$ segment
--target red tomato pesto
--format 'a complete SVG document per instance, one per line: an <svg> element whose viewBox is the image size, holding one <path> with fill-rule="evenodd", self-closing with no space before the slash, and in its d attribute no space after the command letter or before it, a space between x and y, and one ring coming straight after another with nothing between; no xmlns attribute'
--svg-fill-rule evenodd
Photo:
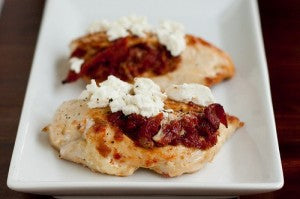
<svg viewBox="0 0 300 199"><path fill-rule="evenodd" d="M133 140L134 140L136 144L142 147L147 148L159 147L169 145L183 145L187 147L196 148L204 150L214 146L217 142L218 131L220 123L224 124L227 128L227 119L223 107L219 104L212 104L204 108L204 112L188 112L178 119L172 120L168 123L162 126L161 122L163 119L163 114L161 113L156 116L148 118L136 114L132 114L125 116L121 111L114 113L110 113L108 116L108 121ZM156 141L152 139L161 129L164 134L160 140Z"/></svg>
<svg viewBox="0 0 300 199"><path fill-rule="evenodd" d="M148 77L166 74L168 72L175 70L180 60L180 56L173 57L167 49L157 41L146 42L146 40L142 40L134 36L127 36L129 37L121 38L109 43L109 45L105 47L94 47L91 49L91 44L80 45L72 52L71 57L75 57L84 59L84 63L81 67L81 71L78 74L70 70L68 76L62 83L67 83L75 81L81 77L86 77L90 79L94 79L98 82L104 81L109 75L113 75L125 81L132 82L135 77L144 75ZM108 42L106 41L98 41L101 42Z"/></svg>

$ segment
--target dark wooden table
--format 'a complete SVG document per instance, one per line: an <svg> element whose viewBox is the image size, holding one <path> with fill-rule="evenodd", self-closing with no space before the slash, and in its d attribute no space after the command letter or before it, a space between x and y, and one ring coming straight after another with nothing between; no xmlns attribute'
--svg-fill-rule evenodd
<svg viewBox="0 0 300 199"><path fill-rule="evenodd" d="M261 0L259 2L262 26L271 84L272 95L276 121L283 167L285 180L285 185L281 190L269 193L251 196L244 196L241 198L297 198L300 193L300 0L277 0L273 1ZM0 128L0 198L46 198L50 196L42 196L20 193L7 189L6 182L9 165L14 143L30 68L39 28L44 5L44 1L30 0L24 0L20 1L12 0L6 0L0 18L0 111L0 120L2 124Z"/></svg>

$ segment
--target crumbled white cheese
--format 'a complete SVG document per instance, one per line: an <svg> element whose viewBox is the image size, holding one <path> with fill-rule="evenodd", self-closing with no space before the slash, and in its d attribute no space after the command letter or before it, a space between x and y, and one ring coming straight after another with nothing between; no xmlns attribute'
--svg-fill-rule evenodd
<svg viewBox="0 0 300 199"><path fill-rule="evenodd" d="M98 87L95 81L95 80L92 79L90 85L89 83L86 87L86 90L85 90L80 94L79 99L83 99L86 100L94 93L95 93Z"/></svg>
<svg viewBox="0 0 300 199"><path fill-rule="evenodd" d="M184 50L186 47L184 28L182 24L176 22L170 21L163 21L160 25L156 32L157 35L160 43L166 46L166 47L170 52L172 56L177 56L181 54Z"/></svg>
<svg viewBox="0 0 300 199"><path fill-rule="evenodd" d="M174 100L176 101L188 103L188 102L192 102L199 105L204 106L206 106L214 102L214 99L210 89L207 87L199 84L195 84L191 83L192 84L185 84L187 83L180 85L174 85L170 86L166 89L166 93L169 98Z"/></svg>
<svg viewBox="0 0 300 199"><path fill-rule="evenodd" d="M105 20L94 22L88 29L89 33L93 33L103 31L107 34L109 41L112 41L124 37L128 36L130 33L139 37L145 37L148 32L151 32L157 35L158 39L161 44L166 46L166 47L170 52L172 56L178 56L183 52L186 47L185 34L183 25L179 23L171 21L163 21L158 28L154 29L151 26L148 22L146 17L142 16L131 15L129 16L125 16L113 22L109 22Z"/></svg>
<svg viewBox="0 0 300 199"><path fill-rule="evenodd" d="M110 75L107 80L97 85L95 80L91 80L91 83L86 86L86 90L82 92L79 98L81 99L88 100L88 108L105 107L109 106L112 112L122 111L126 115L134 113L147 117L151 117L163 112L165 117L171 118L173 110L169 109L164 110L164 100L168 97L173 100L186 103L191 102L202 106L206 106L214 102L214 100L211 91L208 87L198 84L192 84L172 85L166 89L166 94L161 92L160 87L150 79L146 78L135 78L133 85L119 79L114 76Z"/></svg>
<svg viewBox="0 0 300 199"><path fill-rule="evenodd" d="M165 100L167 96L161 92L160 87L157 85L151 80L147 78L135 78L135 82L133 86L133 89L134 95L126 95L125 97L125 101L128 106L124 107L123 112L126 115L133 113L138 113L144 116L149 117L154 116L160 113L163 109L164 105L163 101Z"/></svg>
<svg viewBox="0 0 300 199"><path fill-rule="evenodd" d="M86 86L86 90L81 93L80 97L81 99L88 98L89 98L88 106L91 108L101 107L105 107L115 100L122 100L123 97L132 89L132 85L117 78L113 76L109 76L107 80L101 83L100 83L98 87L95 81L96 80L91 80L91 83Z"/></svg>
<svg viewBox="0 0 300 199"><path fill-rule="evenodd" d="M110 41L116 40L116 39L128 36L129 34L127 30L122 26L119 23L115 22L116 23L112 23L107 31L108 39Z"/></svg>
<svg viewBox="0 0 300 199"><path fill-rule="evenodd" d="M147 17L143 16L129 15L131 16L126 17L122 17L116 22L119 24L123 27L128 30L134 35L141 37L145 37L147 32L149 32L151 31L151 27L147 20Z"/></svg>
<svg viewBox="0 0 300 199"><path fill-rule="evenodd" d="M134 35L141 37L145 37L147 32L151 32L151 27L148 23L147 18L143 16L129 15L131 16L126 16L122 17L115 21L111 23L106 20L98 21L92 23L88 29L88 33L92 33L104 31L107 33L109 41L111 41L115 40L119 38L125 37L129 35L129 32L133 34Z"/></svg>
<svg viewBox="0 0 300 199"><path fill-rule="evenodd" d="M112 112L122 111L126 115L134 113L147 117L155 116L163 110L164 105L163 100L166 100L166 95L161 92L159 86L155 84L152 80L145 78L135 78L135 82L133 85L125 82L113 76L109 76L107 80L101 83L97 86L96 82L92 79L91 84L87 85L86 90L81 93L80 98L83 99L87 99L89 108L104 107L109 106Z"/></svg>
<svg viewBox="0 0 300 199"><path fill-rule="evenodd" d="M84 60L76 57L71 57L73 58L69 59L70 66L70 70L74 71L76 73L80 73L81 67L84 62Z"/></svg>
<svg viewBox="0 0 300 199"><path fill-rule="evenodd" d="M92 23L88 29L88 32L92 34L93 33L105 31L107 31L110 25L110 23L106 20L99 20L101 21L96 21Z"/></svg>
<svg viewBox="0 0 300 199"><path fill-rule="evenodd" d="M166 98L166 95L162 93L160 87L151 80L152 79L146 78L135 78L133 87L134 91L134 93L139 94L144 94L146 93L153 96L158 96L160 98Z"/></svg>

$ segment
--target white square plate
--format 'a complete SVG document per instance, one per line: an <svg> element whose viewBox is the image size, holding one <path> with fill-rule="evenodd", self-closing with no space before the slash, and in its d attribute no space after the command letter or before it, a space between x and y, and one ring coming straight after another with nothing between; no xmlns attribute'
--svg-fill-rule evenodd
<svg viewBox="0 0 300 199"><path fill-rule="evenodd" d="M18 191L48 194L111 194L115 195L126 194L152 194L191 195L242 194L264 192L279 189L284 184L271 100L267 68L264 51L260 26L257 4L255 0L214 0L206 1L192 0L188 1L182 0L135 0L117 1L93 0L89 1L79 0L53 0L47 2L33 63L10 167L7 184L10 188ZM148 171L141 169L129 177L118 177L93 173L88 169L76 164L59 159L57 155L48 142L47 136L41 133L41 129L50 122L56 109L63 101L76 98L84 88L84 83L80 81L62 86L61 81L68 72L67 60L69 53L68 45L71 40L83 34L92 20L105 18L110 20L133 13L148 16L150 23L156 23L164 18L182 22L186 27L186 31L204 38L222 48L232 56L236 66L236 76L232 79L218 85L213 88L217 101L224 105L225 109L232 114L237 116L246 123L224 146L212 162L199 172L174 178L165 178Z"/></svg>

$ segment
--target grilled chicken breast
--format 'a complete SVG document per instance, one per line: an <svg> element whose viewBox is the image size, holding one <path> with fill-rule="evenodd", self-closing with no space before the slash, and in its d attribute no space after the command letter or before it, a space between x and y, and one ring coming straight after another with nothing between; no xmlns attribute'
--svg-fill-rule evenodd
<svg viewBox="0 0 300 199"><path fill-rule="evenodd" d="M227 115L228 129L221 123L218 132L217 143L213 146L205 150L201 150L196 148L191 148L181 145L174 146L170 145L160 147L144 148L136 145L134 141L125 134L114 127L108 122L107 115L111 110L108 108L96 108L92 109L88 108L86 100L73 100L64 103L59 107L51 124L44 128L44 131L48 133L51 145L58 151L60 158L84 165L96 172L120 176L128 176L134 173L134 171L141 167L150 169L162 175L171 177L178 176L184 173L192 173L202 168L206 163L211 161L224 143L236 130L244 124L236 117ZM178 117L182 111L189 112L192 108L183 103L171 101L170 103L166 102L166 108L173 108L174 112L173 117Z"/></svg>
<svg viewBox="0 0 300 199"><path fill-rule="evenodd" d="M233 76L235 71L233 63L228 55L224 52L201 38L190 35L185 35L186 43L186 48L179 56L173 57L158 41L157 37L150 34L144 38L129 36L125 38L113 41L108 41L106 34L102 32L89 34L73 41L70 46L71 48L71 57L76 57L85 60L78 75L70 69L68 77L63 82L65 83L74 81L81 77L88 82L93 78L99 83L106 79L108 75L113 75L127 82L132 82L135 77L146 77L150 78L164 90L169 84L198 83L210 86L229 78Z"/></svg>

